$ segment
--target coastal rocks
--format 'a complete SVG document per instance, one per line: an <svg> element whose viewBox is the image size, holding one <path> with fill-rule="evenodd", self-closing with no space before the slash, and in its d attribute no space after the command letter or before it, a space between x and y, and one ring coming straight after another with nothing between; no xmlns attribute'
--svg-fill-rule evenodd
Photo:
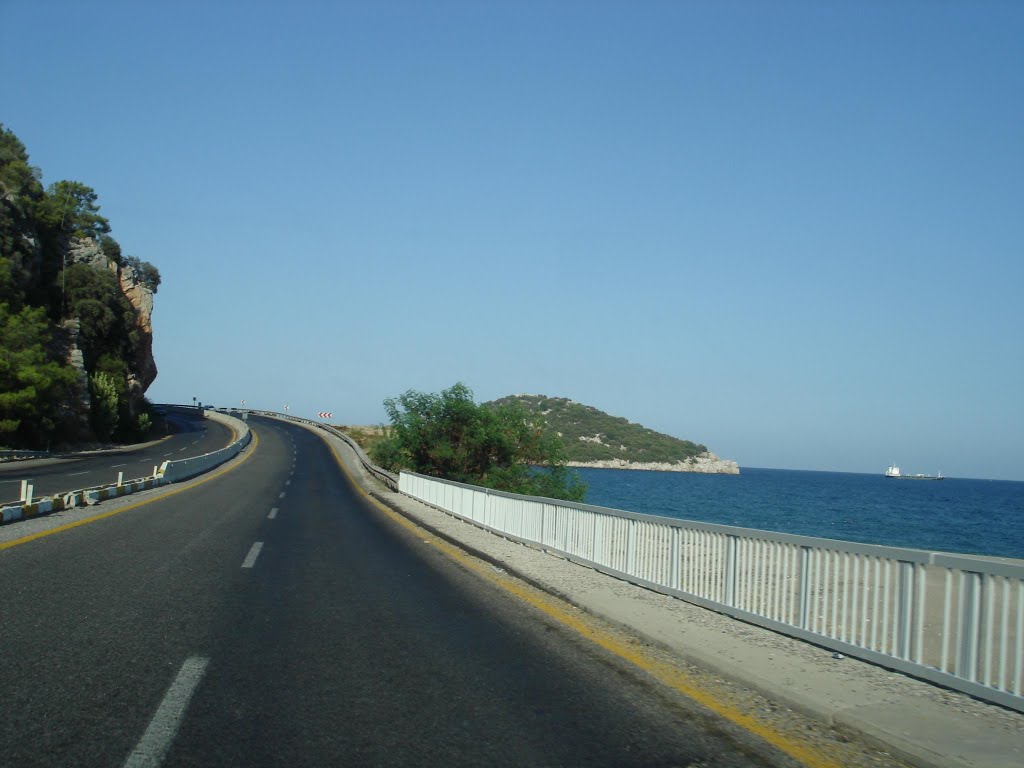
<svg viewBox="0 0 1024 768"><path fill-rule="evenodd" d="M632 462L621 459L611 459L587 462L569 461L567 465L573 467L602 468L677 472L687 472L711 474L721 474L740 475L740 469L738 463L732 460L722 459L713 453L709 451L684 461L671 463L667 462Z"/></svg>

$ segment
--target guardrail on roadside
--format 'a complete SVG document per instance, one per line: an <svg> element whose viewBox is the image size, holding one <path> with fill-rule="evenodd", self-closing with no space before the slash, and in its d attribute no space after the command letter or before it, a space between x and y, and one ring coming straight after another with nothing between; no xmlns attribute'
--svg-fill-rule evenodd
<svg viewBox="0 0 1024 768"><path fill-rule="evenodd" d="M92 505L105 500L156 487L163 484L182 481L206 472L238 455L251 442L251 433L247 424L240 420L225 414L208 412L212 418L231 427L235 434L235 440L225 448L195 457L163 462L159 467L155 466L152 476L124 481L123 472L119 472L116 483L57 493L35 500L33 484L27 480L22 481L20 499L0 505L0 522L5 523L31 518L84 505Z"/></svg>
<svg viewBox="0 0 1024 768"><path fill-rule="evenodd" d="M501 535L540 547L613 576L812 643L884 666L1024 712L1024 565L988 558L865 544L666 518L549 499L511 494L403 472L400 476L399 491Z"/></svg>

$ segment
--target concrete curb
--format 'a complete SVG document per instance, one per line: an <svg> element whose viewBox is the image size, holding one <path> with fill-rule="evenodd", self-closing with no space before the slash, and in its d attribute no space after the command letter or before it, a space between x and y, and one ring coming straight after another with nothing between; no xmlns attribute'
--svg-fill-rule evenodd
<svg viewBox="0 0 1024 768"><path fill-rule="evenodd" d="M38 517L83 505L92 505L110 499L157 487L163 483L162 477L154 477L130 481L121 485L104 486L65 492L52 497L46 497L30 504L20 503L4 505L0 511L0 524Z"/></svg>
<svg viewBox="0 0 1024 768"><path fill-rule="evenodd" d="M183 481L208 472L239 454L249 443L251 436L248 426L240 419L209 411L209 417L230 427L234 435L232 442L224 448L196 457L165 462L153 477L137 479L124 482L65 492L28 504L22 501L5 504L0 509L0 524L33 518L81 505L94 505L107 500L154 488L164 484Z"/></svg>

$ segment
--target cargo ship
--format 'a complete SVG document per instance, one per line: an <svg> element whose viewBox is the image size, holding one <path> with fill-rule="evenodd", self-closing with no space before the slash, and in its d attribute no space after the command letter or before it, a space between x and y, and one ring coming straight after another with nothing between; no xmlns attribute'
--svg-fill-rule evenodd
<svg viewBox="0 0 1024 768"><path fill-rule="evenodd" d="M903 474L897 465L891 464L887 469L884 475L887 478L918 480L944 480L941 471L936 475L916 474Z"/></svg>

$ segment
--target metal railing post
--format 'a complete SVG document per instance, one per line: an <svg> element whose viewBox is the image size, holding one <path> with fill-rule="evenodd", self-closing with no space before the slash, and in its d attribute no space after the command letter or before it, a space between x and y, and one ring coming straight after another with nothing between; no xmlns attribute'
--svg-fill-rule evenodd
<svg viewBox="0 0 1024 768"><path fill-rule="evenodd" d="M900 561L898 605L897 656L903 659L909 659L913 634L914 565L910 562Z"/></svg>
<svg viewBox="0 0 1024 768"><path fill-rule="evenodd" d="M636 520L630 518L628 526L627 541L626 564L626 574L635 575L635 557L637 530Z"/></svg>
<svg viewBox="0 0 1024 768"><path fill-rule="evenodd" d="M681 590L681 529L677 527L673 527L672 532L670 555L671 559L670 568L670 585L672 589Z"/></svg>
<svg viewBox="0 0 1024 768"><path fill-rule="evenodd" d="M810 561L811 551L808 546L801 546L800 555L800 574L799 593L798 626L802 629L808 629L810 609Z"/></svg>
<svg viewBox="0 0 1024 768"><path fill-rule="evenodd" d="M736 582L738 562L737 553L738 540L736 536L729 535L726 537L725 572L723 602L730 607L734 607L736 602L735 598L736 594Z"/></svg>
<svg viewBox="0 0 1024 768"><path fill-rule="evenodd" d="M961 608L960 623L957 640L959 647L956 668L956 675L972 682L977 682L977 665L981 612L981 589L982 577L980 573L964 571L961 575L961 591L960 602Z"/></svg>
<svg viewBox="0 0 1024 768"><path fill-rule="evenodd" d="M546 545L546 535L548 514L547 513L547 505L542 505L540 519L540 543Z"/></svg>

